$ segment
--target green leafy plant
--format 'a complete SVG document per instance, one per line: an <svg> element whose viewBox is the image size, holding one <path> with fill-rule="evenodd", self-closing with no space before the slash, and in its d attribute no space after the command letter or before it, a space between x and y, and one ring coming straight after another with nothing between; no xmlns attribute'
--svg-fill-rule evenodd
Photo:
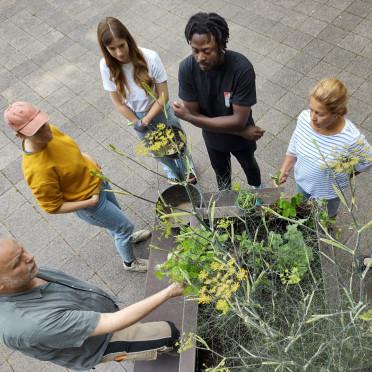
<svg viewBox="0 0 372 372"><path fill-rule="evenodd" d="M245 210L249 210L255 207L256 203L256 194L254 193L250 190L244 189L246 190L240 190L238 194L238 196L236 200L236 205L240 208Z"/></svg>
<svg viewBox="0 0 372 372"><path fill-rule="evenodd" d="M278 202L278 213L280 213L283 217L290 218L295 218L297 214L297 209L300 205L303 199L303 194L299 193L293 196L289 199L286 197L282 195L280 198Z"/></svg>
<svg viewBox="0 0 372 372"><path fill-rule="evenodd" d="M275 185L275 186L279 186L280 185L280 181L281 171L279 170L274 174L276 175L271 176L271 178L273 181Z"/></svg>
<svg viewBox="0 0 372 372"><path fill-rule="evenodd" d="M270 232L269 239L275 262L274 267L279 271L281 280L283 284L298 284L308 270L313 259L313 253L311 248L306 244L302 233L298 230L297 225L287 225L287 231L283 236L274 232Z"/></svg>
<svg viewBox="0 0 372 372"><path fill-rule="evenodd" d="M207 270L215 259L216 255L214 247L217 241L223 244L223 239L217 234L203 228L195 228L187 226L181 228L180 233L177 237L177 246L168 256L167 261L157 267L156 275L158 279L162 279L166 275L170 280L186 284L185 293L197 295L202 284L199 277L199 273L204 270Z"/></svg>

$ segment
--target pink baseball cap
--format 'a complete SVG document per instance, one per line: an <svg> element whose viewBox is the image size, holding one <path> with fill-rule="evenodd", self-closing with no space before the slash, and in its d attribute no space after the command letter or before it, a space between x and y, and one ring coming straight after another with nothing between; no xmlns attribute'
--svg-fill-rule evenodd
<svg viewBox="0 0 372 372"><path fill-rule="evenodd" d="M45 123L47 123L49 118L48 115L37 108L30 103L21 101L11 104L4 112L4 119L7 124L15 131L25 135L26 136L31 136L35 134Z"/></svg>

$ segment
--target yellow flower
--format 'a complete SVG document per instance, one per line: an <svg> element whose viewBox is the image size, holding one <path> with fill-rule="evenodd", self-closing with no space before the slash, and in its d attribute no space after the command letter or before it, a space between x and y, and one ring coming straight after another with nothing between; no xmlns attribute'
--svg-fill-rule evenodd
<svg viewBox="0 0 372 372"><path fill-rule="evenodd" d="M236 276L237 280L241 281L245 279L247 276L247 270L246 270L242 268L240 268L239 271Z"/></svg>
<svg viewBox="0 0 372 372"><path fill-rule="evenodd" d="M219 262L215 261L211 263L211 268L213 271L217 271L221 269L222 269L223 266Z"/></svg>
<svg viewBox="0 0 372 372"><path fill-rule="evenodd" d="M229 305L227 301L223 299L221 299L217 301L216 305L216 309L220 311L225 315L229 310Z"/></svg>
<svg viewBox="0 0 372 372"><path fill-rule="evenodd" d="M201 294L200 296L199 294L198 303L201 304L210 304L212 301L213 300L211 296L206 294Z"/></svg>
<svg viewBox="0 0 372 372"><path fill-rule="evenodd" d="M238 283L234 283L233 285L232 283L231 290L232 292L236 292L240 287L240 284Z"/></svg>
<svg viewBox="0 0 372 372"><path fill-rule="evenodd" d="M208 277L208 273L204 270L202 270L199 274L198 276L199 280L203 281Z"/></svg>

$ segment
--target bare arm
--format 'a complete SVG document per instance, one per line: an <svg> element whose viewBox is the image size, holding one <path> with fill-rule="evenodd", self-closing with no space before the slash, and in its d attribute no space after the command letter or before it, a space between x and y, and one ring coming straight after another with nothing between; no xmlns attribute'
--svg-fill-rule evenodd
<svg viewBox="0 0 372 372"><path fill-rule="evenodd" d="M149 125L154 118L161 112L163 111L164 104L165 105L168 101L169 98L168 87L166 80L165 82L155 84L157 96L158 98L157 100L153 102L153 104L147 114L143 117L142 122L143 124L148 125Z"/></svg>
<svg viewBox="0 0 372 372"><path fill-rule="evenodd" d="M281 184L285 183L287 179L297 160L297 158L293 155L287 153L285 157L282 165L280 171L279 184Z"/></svg>
<svg viewBox="0 0 372 372"><path fill-rule="evenodd" d="M237 135L250 140L257 140L263 136L264 132L261 128L254 126L247 126L246 124L249 118L251 112L251 108L245 106L233 105L233 114L231 115L215 117L210 117L200 114L198 102L188 102L184 101L183 105L177 102L173 102L173 108L175 112L176 116L196 126L209 131L219 133L224 133Z"/></svg>
<svg viewBox="0 0 372 372"><path fill-rule="evenodd" d="M169 299L178 296L182 294L184 287L179 284L173 283L173 284L153 295L145 299L127 307L114 313L102 313L97 326L90 336L90 337L114 332L126 328L139 321L147 315Z"/></svg>
<svg viewBox="0 0 372 372"><path fill-rule="evenodd" d="M116 92L110 92L110 96L113 103L117 111L123 115L127 120L131 122L135 122L139 120L138 119L132 110L126 105L122 102L122 97Z"/></svg>
<svg viewBox="0 0 372 372"><path fill-rule="evenodd" d="M86 200L69 202L64 202L61 206L57 211L53 212L55 214L60 214L73 212L82 209L86 208L93 207L98 203L99 199L99 195L95 194L90 198Z"/></svg>

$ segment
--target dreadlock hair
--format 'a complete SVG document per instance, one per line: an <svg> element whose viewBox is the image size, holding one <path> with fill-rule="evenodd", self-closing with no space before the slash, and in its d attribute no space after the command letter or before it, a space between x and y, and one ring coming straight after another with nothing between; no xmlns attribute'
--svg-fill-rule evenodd
<svg viewBox="0 0 372 372"><path fill-rule="evenodd" d="M110 78L116 85L118 94L125 99L126 97L126 93L125 88L129 89L125 75L123 71L121 62L111 56L107 49L114 39L119 38L124 39L128 45L130 60L134 68L134 80L138 86L142 87L143 81L152 87L153 79L150 77L146 61L142 53L138 47L134 39L125 26L118 19L111 17L106 17L99 22L97 29L97 37L100 48L105 60L106 64L110 71Z"/></svg>
<svg viewBox="0 0 372 372"><path fill-rule="evenodd" d="M225 19L219 15L215 13L210 13L200 12L190 17L188 22L185 28L185 36L189 45L193 35L196 34L206 34L209 36L213 36L217 44L220 51L224 52L226 49L229 36L229 29L227 23Z"/></svg>

